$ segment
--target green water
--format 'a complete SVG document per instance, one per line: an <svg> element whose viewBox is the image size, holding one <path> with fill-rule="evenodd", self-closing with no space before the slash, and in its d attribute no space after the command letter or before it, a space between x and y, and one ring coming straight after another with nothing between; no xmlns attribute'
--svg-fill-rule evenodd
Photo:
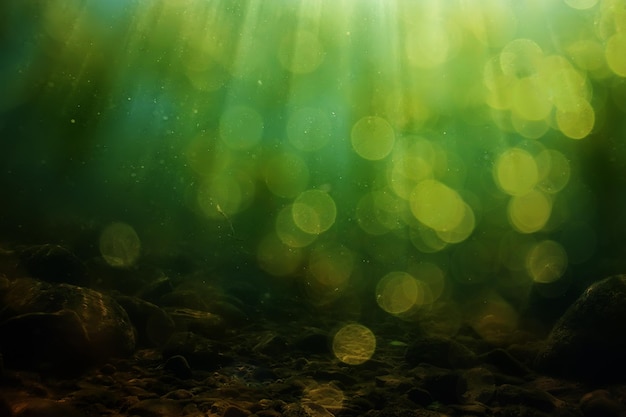
<svg viewBox="0 0 626 417"><path fill-rule="evenodd" d="M144 1L52 0L3 2L0 8L0 239L7 243L63 243L84 257L100 256L119 269L182 254L224 272L244 270L301 283L310 302L319 306L340 301L358 288L391 314L404 315L450 297L485 304L476 322L493 315L504 329L512 326L534 282L547 289L545 297L560 296L571 286L623 271L626 197L626 6L619 0L436 1L312 0L285 1L167 0Z"/></svg>

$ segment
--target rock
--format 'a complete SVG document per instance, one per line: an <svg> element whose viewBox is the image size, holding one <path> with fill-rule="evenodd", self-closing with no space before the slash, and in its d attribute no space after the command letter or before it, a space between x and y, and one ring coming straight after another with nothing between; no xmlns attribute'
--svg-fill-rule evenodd
<svg viewBox="0 0 626 417"><path fill-rule="evenodd" d="M65 283L80 286L88 286L89 280L86 268L82 261L66 248L58 245L50 244L44 245L33 246L22 249L19 254L20 263L29 273L31 277L44 281L54 283Z"/></svg>
<svg viewBox="0 0 626 417"><path fill-rule="evenodd" d="M552 412L555 408L555 402L553 397L544 391L537 389L532 389L508 384L504 384L496 388L495 396L495 400L500 406L519 405L525 405L544 412Z"/></svg>
<svg viewBox="0 0 626 417"><path fill-rule="evenodd" d="M626 322L626 275L617 275L605 279L590 286L566 312L555 325L544 346L540 351L535 361L535 368L540 371L556 375L590 381L598 379L605 381L625 380L626 376L626 332L623 327Z"/></svg>
<svg viewBox="0 0 626 417"><path fill-rule="evenodd" d="M605 390L595 390L584 395L580 401L580 409L585 417L618 417L626 415L626 406L620 403L617 399L613 398L609 392Z"/></svg>
<svg viewBox="0 0 626 417"><path fill-rule="evenodd" d="M102 362L113 356L126 356L133 353L135 346L135 335L128 316L122 307L112 298L96 291L67 284L52 284L32 279L24 279L14 280L1 296L0 305L5 306L0 313L0 334L2 341L1 351L7 368L24 368L61 374L71 374L80 373L85 367L98 362Z"/></svg>
<svg viewBox="0 0 626 417"><path fill-rule="evenodd" d="M16 409L14 417L81 417L85 416L82 412L71 406L66 404L48 399L37 399L31 398L23 404L15 404L13 408Z"/></svg>
<svg viewBox="0 0 626 417"><path fill-rule="evenodd" d="M166 417L182 415L182 406L178 401L170 399L147 399L138 402L129 408L129 415L134 415L146 417Z"/></svg>
<svg viewBox="0 0 626 417"><path fill-rule="evenodd" d="M137 297L125 296L119 296L114 299L125 309L132 323L137 331L137 345L144 347L156 347L161 346L167 342L173 333L175 328L175 324L173 320L164 310L153 304Z"/></svg>
<svg viewBox="0 0 626 417"><path fill-rule="evenodd" d="M522 377L528 375L530 371L521 363L506 351L500 348L498 348L479 356L479 361L490 364L496 367L500 371L508 375Z"/></svg>
<svg viewBox="0 0 626 417"><path fill-rule="evenodd" d="M457 368L467 368L476 364L477 360L476 356L473 352L463 345L451 339L437 336L420 338L409 345L405 353L405 360L410 365L415 366L421 363L426 363L434 366L452 369Z"/></svg>
<svg viewBox="0 0 626 417"><path fill-rule="evenodd" d="M214 370L223 365L231 362L232 359L218 352L211 341L206 338L191 332L177 332L172 336L168 342L163 348L163 357L170 357L179 355L184 357L188 362L191 369Z"/></svg>
<svg viewBox="0 0 626 417"><path fill-rule="evenodd" d="M163 366L165 370L167 370L173 373L173 375L180 379L188 379L192 377L192 372L190 367L185 357L181 355L174 355L167 360Z"/></svg>
<svg viewBox="0 0 626 417"><path fill-rule="evenodd" d="M212 338L223 336L226 330L225 324L221 316L208 312L184 308L168 309L166 311L174 321L177 332L191 332Z"/></svg>

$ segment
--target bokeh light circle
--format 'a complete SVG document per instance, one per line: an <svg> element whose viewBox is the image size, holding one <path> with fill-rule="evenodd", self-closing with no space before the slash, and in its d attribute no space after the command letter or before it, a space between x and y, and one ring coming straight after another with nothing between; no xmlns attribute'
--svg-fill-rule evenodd
<svg viewBox="0 0 626 417"><path fill-rule="evenodd" d="M133 266L136 262L140 254L141 246L141 242L136 232L133 227L125 223L119 222L110 223L102 232L99 241L99 249L102 257L109 265L114 267L125 268Z"/></svg>
<svg viewBox="0 0 626 417"><path fill-rule="evenodd" d="M449 231L457 227L463 219L466 207L462 199L455 190L436 180L432 179L427 179L417 184L412 192L409 200L411 211L416 218L425 225L437 231Z"/></svg>
<svg viewBox="0 0 626 417"><path fill-rule="evenodd" d="M310 234L319 234L325 232L334 224L336 216L336 206L334 200L325 191L314 189L302 192L294 201L292 207L292 213L295 224L303 231Z"/></svg>
<svg viewBox="0 0 626 417"><path fill-rule="evenodd" d="M539 179L539 175L536 162L532 155L526 151L520 148L513 148L506 151L499 156L494 167L494 174L497 184L509 195L517 196L526 194L534 188Z"/></svg>
<svg viewBox="0 0 626 417"><path fill-rule="evenodd" d="M421 283L408 273L403 271L395 271L387 274L378 282L376 290L376 300L379 306L388 313L396 315L403 313L413 308L422 304L424 300L424 293Z"/></svg>
<svg viewBox="0 0 626 417"><path fill-rule="evenodd" d="M355 123L351 131L351 138L352 146L356 153L363 158L369 160L379 160L385 158L392 150L395 140L395 134L393 129L386 119L376 116L368 116L362 118Z"/></svg>
<svg viewBox="0 0 626 417"><path fill-rule="evenodd" d="M375 336L371 330L364 326L359 324L349 324L342 327L334 336L332 346L333 352L339 360L349 365L359 365L369 360L375 352L376 346L376 340Z"/></svg>
<svg viewBox="0 0 626 417"><path fill-rule="evenodd" d="M563 248L559 243L552 240L545 240L538 243L528 252L526 262L526 267L529 274L535 282L544 283L550 283L559 280L562 276L566 269L568 264L568 259L567 254Z"/></svg>

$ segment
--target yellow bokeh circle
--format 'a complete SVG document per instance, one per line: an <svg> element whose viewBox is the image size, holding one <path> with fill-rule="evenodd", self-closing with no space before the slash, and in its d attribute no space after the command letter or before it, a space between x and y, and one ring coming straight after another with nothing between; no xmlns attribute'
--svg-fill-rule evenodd
<svg viewBox="0 0 626 417"><path fill-rule="evenodd" d="M519 231L523 233L531 233L539 231L545 226L549 219L552 211L552 203L550 198L545 194L539 191L533 190L525 195L512 197L509 204L508 209L509 218L512 225Z"/></svg>
<svg viewBox="0 0 626 417"><path fill-rule="evenodd" d="M513 148L506 151L499 156L494 167L494 175L496 182L507 194L515 196L524 195L531 191L535 186L539 179L538 167L534 158L529 152L519 148Z"/></svg>
<svg viewBox="0 0 626 417"><path fill-rule="evenodd" d="M378 304L382 309L391 314L400 314L406 312L415 307L424 303L424 291L421 283L412 276L406 272L400 271L395 271L387 274L378 282L376 290L376 300Z"/></svg>
<svg viewBox="0 0 626 417"><path fill-rule="evenodd" d="M379 160L385 158L392 150L395 140L395 134L393 129L386 119L376 116L368 116L362 118L355 123L351 131L351 140L352 146L356 153L363 158L369 160Z"/></svg>
<svg viewBox="0 0 626 417"><path fill-rule="evenodd" d="M332 346L333 352L338 359L343 362L350 365L358 365L363 363L370 359L374 353L376 348L376 340L375 336L371 330L364 326L359 324L349 324L342 327L334 336Z"/></svg>
<svg viewBox="0 0 626 417"><path fill-rule="evenodd" d="M325 191L314 189L302 192L294 201L292 207L292 214L295 224L303 231L310 234L319 234L325 232L334 224L336 216L336 206L334 200Z"/></svg>
<svg viewBox="0 0 626 417"><path fill-rule="evenodd" d="M133 227L125 223L119 222L110 223L102 232L99 241L99 249L102 257L110 266L122 268L133 266L139 257L141 248L141 242L136 232Z"/></svg>
<svg viewBox="0 0 626 417"><path fill-rule="evenodd" d="M526 267L529 274L535 282L544 283L550 283L556 281L561 278L567 267L568 263L568 258L566 253L562 246L557 242L550 240L545 240L538 243L528 252L526 260Z"/></svg>
<svg viewBox="0 0 626 417"><path fill-rule="evenodd" d="M460 224L464 217L466 208L464 202L457 192L446 185L434 179L427 179L419 183L414 187L409 200L411 211L415 218L425 225L437 231L449 231L454 229Z"/></svg>

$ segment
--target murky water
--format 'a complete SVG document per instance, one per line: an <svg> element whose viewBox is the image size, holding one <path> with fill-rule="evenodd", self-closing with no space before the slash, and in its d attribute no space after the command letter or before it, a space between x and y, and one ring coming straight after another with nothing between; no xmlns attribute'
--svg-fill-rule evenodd
<svg viewBox="0 0 626 417"><path fill-rule="evenodd" d="M613 272L623 272L626 188L626 4L618 0L434 1L315 0L283 1L156 0L150 1L49 0L4 2L0 8L0 190L0 239L14 243L60 242L87 256L101 256L114 267L128 268L151 259L181 254L225 271L258 270L272 277L301 282L309 301L318 306L339 302L359 289L390 314L404 316L452 295L476 309L476 328L512 327L534 282L549 298Z"/></svg>

